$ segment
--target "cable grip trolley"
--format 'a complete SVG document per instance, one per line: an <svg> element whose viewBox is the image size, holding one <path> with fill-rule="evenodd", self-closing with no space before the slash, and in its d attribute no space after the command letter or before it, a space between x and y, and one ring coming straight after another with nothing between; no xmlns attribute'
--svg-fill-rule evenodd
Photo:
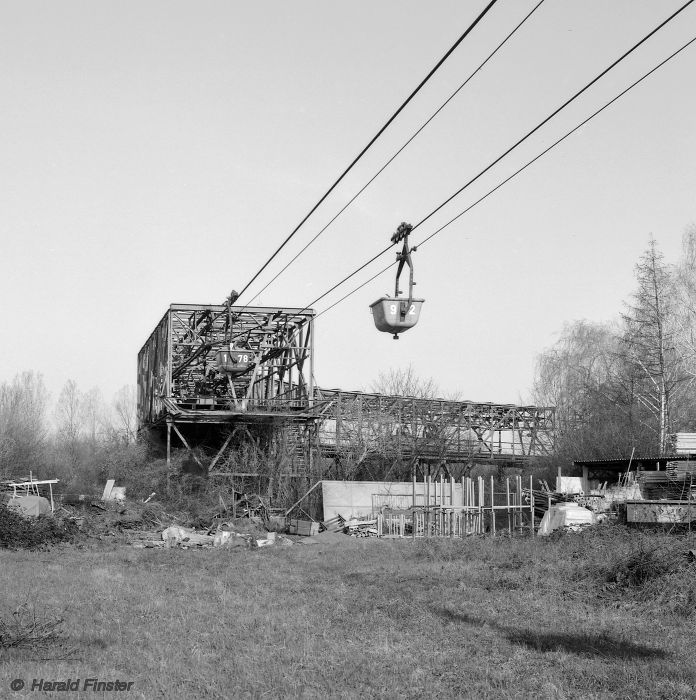
<svg viewBox="0 0 696 700"><path fill-rule="evenodd" d="M409 223L402 222L395 233L391 237L391 241L396 244L403 241L402 251L396 253L396 258L399 264L396 273L394 298L387 295L382 297L370 305L375 325L379 331L393 333L394 339L398 339L398 334L404 332L417 324L424 299L418 299L413 297L413 288L416 284L413 279L413 264L410 253L417 251L416 247L409 248L408 237L413 228ZM398 299L402 293L399 288L399 279L405 264L409 267L408 299Z"/></svg>

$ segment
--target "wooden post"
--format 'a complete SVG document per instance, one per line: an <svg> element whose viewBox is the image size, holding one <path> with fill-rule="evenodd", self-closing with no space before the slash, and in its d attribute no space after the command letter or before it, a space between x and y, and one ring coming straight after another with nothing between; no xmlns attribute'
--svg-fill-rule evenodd
<svg viewBox="0 0 696 700"><path fill-rule="evenodd" d="M412 535L412 539L415 540L416 536L417 523L416 510L416 494L417 464L414 460L412 471Z"/></svg>
<svg viewBox="0 0 696 700"><path fill-rule="evenodd" d="M475 512L476 500L476 494L475 487L473 479L471 479L470 484L471 522L472 532L478 532L478 521L477 516Z"/></svg>
<svg viewBox="0 0 696 700"><path fill-rule="evenodd" d="M454 477L450 477L450 512L449 516L450 526L450 537L454 537L455 523L454 497Z"/></svg>
<svg viewBox="0 0 696 700"><path fill-rule="evenodd" d="M471 518L472 532L478 533L478 515L476 509L476 486L472 477L470 486L471 500Z"/></svg>
<svg viewBox="0 0 696 700"><path fill-rule="evenodd" d="M510 509L510 488L509 477L506 477L506 504L507 508L506 508L508 523L508 528L510 535L513 531L512 526L512 521Z"/></svg>
<svg viewBox="0 0 696 700"><path fill-rule="evenodd" d="M431 478L430 473L430 466L428 466L428 470L426 486L426 493L427 497L424 524L424 536L429 537L430 535L430 519L431 514L430 505Z"/></svg>
<svg viewBox="0 0 696 700"><path fill-rule="evenodd" d="M523 521L522 508L522 499L521 476L516 474L516 500L517 504L516 525L518 527L522 530Z"/></svg>
<svg viewBox="0 0 696 700"><path fill-rule="evenodd" d="M212 471L228 446L232 438L232 433L226 439L214 458L208 467L208 472Z"/></svg>
<svg viewBox="0 0 696 700"><path fill-rule="evenodd" d="M465 509L467 501L466 497L465 484L465 479L462 475L461 479L462 501L462 506L463 508L461 512L460 533L463 538L465 533L466 511Z"/></svg>
<svg viewBox="0 0 696 700"><path fill-rule="evenodd" d="M484 512L483 510L484 504L485 491L484 486L483 477L479 475L478 480L478 530L479 534L483 534L485 529L484 526L484 518L483 520Z"/></svg>
<svg viewBox="0 0 696 700"><path fill-rule="evenodd" d="M171 470L171 422L167 421L167 430L166 453L166 463L167 471L166 482L167 494L170 490Z"/></svg>
<svg viewBox="0 0 696 700"><path fill-rule="evenodd" d="M466 498L467 514L467 531L473 530L473 521L472 510L471 512L473 498L472 495L473 488L472 487L471 478L467 476L466 481L466 486L467 494Z"/></svg>
<svg viewBox="0 0 696 700"><path fill-rule="evenodd" d="M533 478L531 474L529 478L530 486L530 525L531 533L533 536L535 532L534 515L534 500L533 489Z"/></svg>
<svg viewBox="0 0 696 700"><path fill-rule="evenodd" d="M492 474L490 477L491 499L491 533L494 537L496 533L495 512L494 484L494 478Z"/></svg>

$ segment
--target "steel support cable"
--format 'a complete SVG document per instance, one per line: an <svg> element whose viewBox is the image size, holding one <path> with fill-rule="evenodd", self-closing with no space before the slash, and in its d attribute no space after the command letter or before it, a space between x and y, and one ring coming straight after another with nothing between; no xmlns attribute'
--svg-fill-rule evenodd
<svg viewBox="0 0 696 700"><path fill-rule="evenodd" d="M255 297L261 294L275 281L313 244L387 168L434 119L463 89L513 36L542 4L546 0L540 0L533 8L497 46L485 59L451 94L431 115L403 144L366 183L318 232L281 270L254 295Z"/></svg>
<svg viewBox="0 0 696 700"><path fill-rule="evenodd" d="M501 160L525 141L592 86L617 65L631 54L656 33L695 1L689 0L679 8L621 56L617 59L542 121L476 175L439 205L426 216L413 226L413 231L424 223L477 180Z"/></svg>
<svg viewBox="0 0 696 700"><path fill-rule="evenodd" d="M657 32L694 2L696 0L689 0L679 8L617 59L542 121L475 176L471 179L415 225L412 230L418 228L458 195L466 189L501 160L509 154L543 126L585 92L600 79L630 55ZM315 299L302 309L303 311L311 307L391 249L393 244L389 245L320 296Z"/></svg>
<svg viewBox="0 0 696 700"><path fill-rule="evenodd" d="M460 218L533 164L589 122L635 87L641 83L696 41L695 36L666 58L581 122L516 171L502 181L488 192L425 238L412 249L414 252L442 231ZM323 310L314 317L315 320L338 305L383 274L395 265L398 261L394 261L335 302Z"/></svg>
<svg viewBox="0 0 696 700"><path fill-rule="evenodd" d="M447 59L483 18L495 4L499 0L491 0L471 24L399 107L343 172L275 251L242 289L239 296L244 293L292 238L300 228L319 207L368 150L424 86Z"/></svg>

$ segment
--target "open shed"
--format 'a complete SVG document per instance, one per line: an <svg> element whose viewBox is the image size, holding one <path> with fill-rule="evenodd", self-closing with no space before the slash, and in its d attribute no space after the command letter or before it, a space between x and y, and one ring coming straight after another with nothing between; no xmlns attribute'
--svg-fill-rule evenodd
<svg viewBox="0 0 696 700"><path fill-rule="evenodd" d="M606 482L608 485L617 484L626 474L633 473L637 475L644 472L666 472L669 464L675 462L692 462L696 467L696 457L683 454L673 455L625 458L575 460L573 465L582 467L583 489L586 493Z"/></svg>

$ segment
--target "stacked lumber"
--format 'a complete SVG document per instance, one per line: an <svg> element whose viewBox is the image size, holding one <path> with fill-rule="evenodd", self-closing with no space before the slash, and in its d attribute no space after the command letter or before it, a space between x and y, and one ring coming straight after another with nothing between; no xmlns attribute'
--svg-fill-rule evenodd
<svg viewBox="0 0 696 700"><path fill-rule="evenodd" d="M128 536L128 542L135 548L154 548L165 547L165 542L162 540L160 531L129 531Z"/></svg>
<svg viewBox="0 0 696 700"><path fill-rule="evenodd" d="M353 537L378 537L377 519L364 520L352 519L345 522L344 532Z"/></svg>
<svg viewBox="0 0 696 700"><path fill-rule="evenodd" d="M696 461L693 462L689 461L671 461L666 463L665 473L675 479L684 479L688 480L692 476L696 482Z"/></svg>
<svg viewBox="0 0 696 700"><path fill-rule="evenodd" d="M692 476L684 477L673 477L666 471L647 471L638 473L638 481L643 498L647 500L687 500L694 497L691 492L695 490L692 485Z"/></svg>
<svg viewBox="0 0 696 700"><path fill-rule="evenodd" d="M522 488L522 493L527 504L530 504L533 496L534 502L534 509L536 517L543 517L550 505L555 505L559 503L574 501L573 495L563 494L551 491Z"/></svg>
<svg viewBox="0 0 696 700"><path fill-rule="evenodd" d="M345 520L341 515L336 515L335 517L325 521L324 520L322 524L325 530L331 532L340 532L344 530L345 526Z"/></svg>

